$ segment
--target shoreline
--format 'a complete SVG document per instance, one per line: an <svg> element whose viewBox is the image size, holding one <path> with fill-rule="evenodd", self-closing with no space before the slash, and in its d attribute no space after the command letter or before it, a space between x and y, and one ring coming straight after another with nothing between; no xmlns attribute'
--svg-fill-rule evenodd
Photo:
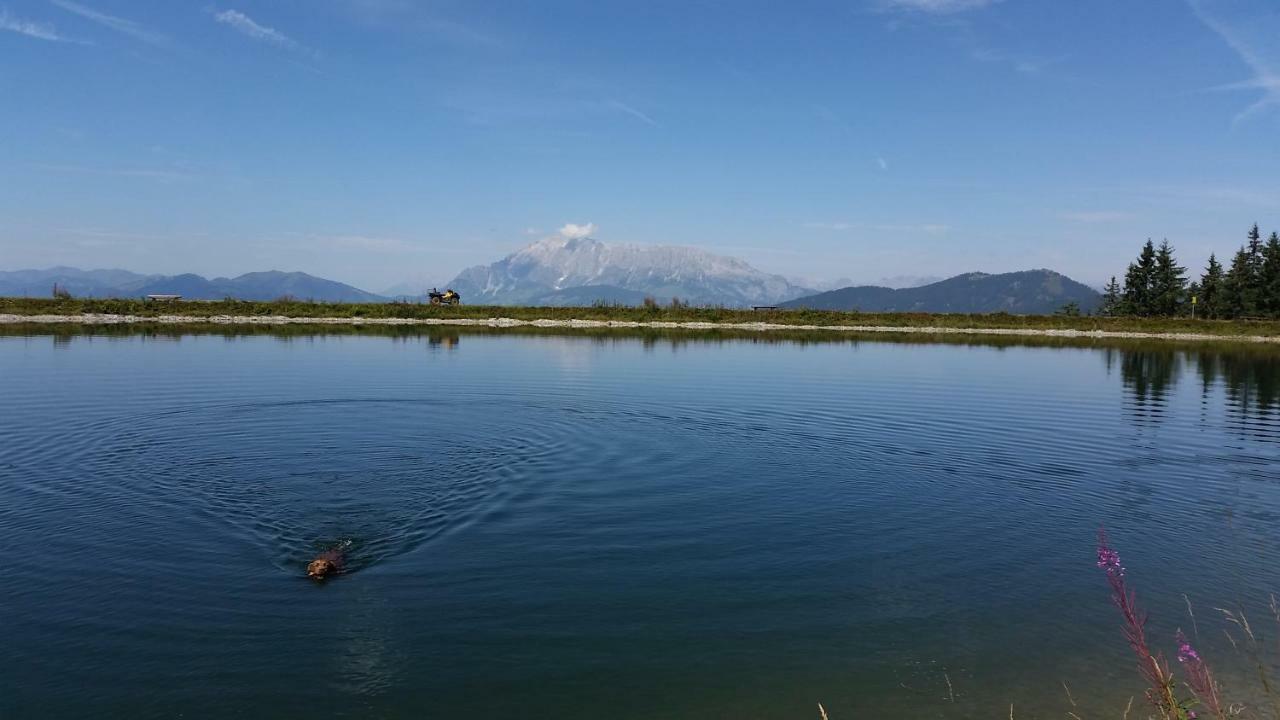
<svg viewBox="0 0 1280 720"><path fill-rule="evenodd" d="M650 321L555 319L475 318L368 318L346 317L299 317L279 315L247 316L225 315L162 315L152 316L92 313L31 315L0 313L0 325L18 326L30 324L51 325L141 325L150 324L173 325L268 326L302 325L464 327L509 328L525 327L583 329L724 330L746 332L803 331L860 334L874 333L895 334L934 334L1012 336L1094 339L1143 339L1185 341L1228 341L1250 343L1280 344L1280 336L1236 335L1194 333L1088 330L1040 328L992 328L974 327L798 324L759 322Z"/></svg>

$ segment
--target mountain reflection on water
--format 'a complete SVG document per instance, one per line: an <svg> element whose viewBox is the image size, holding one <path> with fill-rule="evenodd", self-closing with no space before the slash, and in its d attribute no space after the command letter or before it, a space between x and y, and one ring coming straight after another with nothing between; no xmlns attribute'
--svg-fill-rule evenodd
<svg viewBox="0 0 1280 720"><path fill-rule="evenodd" d="M230 340L266 336L286 343L331 335L380 336L401 342L421 342L424 338L430 350L455 350L466 337L520 336L577 338L600 346L638 344L647 351L667 350L678 353L682 348L729 343L755 345L858 345L866 342L1001 348L1057 347L1067 349L1091 349L1101 351L1108 373L1118 369L1132 398L1135 417L1158 418L1165 396L1189 371L1196 373L1204 394L1219 385L1225 388L1231 408L1242 414L1271 415L1280 403L1280 345L1224 341L1185 345L1159 340L1040 338L1032 336L891 334L837 335L820 331L775 331L769 332L629 330L598 329L577 331L560 328L427 328L407 326L260 326L256 327L234 326L104 326L75 327L47 326L55 346L65 346L77 339L100 337L130 337L160 341L176 341L196 335L217 335ZM29 335L31 330L12 326L0 329L0 335Z"/></svg>

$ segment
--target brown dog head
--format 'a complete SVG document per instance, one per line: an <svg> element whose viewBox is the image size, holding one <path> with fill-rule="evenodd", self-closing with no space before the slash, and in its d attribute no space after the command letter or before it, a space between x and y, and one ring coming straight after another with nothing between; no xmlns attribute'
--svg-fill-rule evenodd
<svg viewBox="0 0 1280 720"><path fill-rule="evenodd" d="M318 580L324 579L338 573L338 567L336 563L331 560L324 558L319 558L310 562L307 567L307 573L308 577Z"/></svg>

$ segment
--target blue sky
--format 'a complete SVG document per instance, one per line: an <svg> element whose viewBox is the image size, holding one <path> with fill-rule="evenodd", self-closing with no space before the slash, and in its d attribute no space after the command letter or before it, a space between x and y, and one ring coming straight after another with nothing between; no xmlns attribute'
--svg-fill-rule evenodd
<svg viewBox="0 0 1280 720"><path fill-rule="evenodd" d="M410 278L443 282L467 265L489 262L568 223L593 224L601 241L697 245L791 276L874 281L884 277L1051 267L1095 285L1120 272L1145 238L1169 238L1186 264L1199 268L1210 251L1232 252L1252 222L1280 230L1280 3L1269 0L1118 2L1111 0L852 0L848 2L413 2L409 0L0 0L0 269L61 264L224 275L271 268L307 271L377 290Z"/></svg>

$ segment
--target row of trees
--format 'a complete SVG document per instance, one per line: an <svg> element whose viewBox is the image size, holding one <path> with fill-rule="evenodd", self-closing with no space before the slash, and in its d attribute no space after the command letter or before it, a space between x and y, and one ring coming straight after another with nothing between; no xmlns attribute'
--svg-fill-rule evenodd
<svg viewBox="0 0 1280 720"><path fill-rule="evenodd" d="M1105 289L1101 313L1109 315L1163 316L1191 315L1213 318L1280 317L1280 234L1273 232L1264 243L1256 223L1247 236L1247 243L1238 250L1227 269L1212 254L1199 281L1189 281L1185 268L1178 264L1172 248L1166 240L1156 247L1149 239L1135 262L1130 264L1122 285L1113 277Z"/></svg>

